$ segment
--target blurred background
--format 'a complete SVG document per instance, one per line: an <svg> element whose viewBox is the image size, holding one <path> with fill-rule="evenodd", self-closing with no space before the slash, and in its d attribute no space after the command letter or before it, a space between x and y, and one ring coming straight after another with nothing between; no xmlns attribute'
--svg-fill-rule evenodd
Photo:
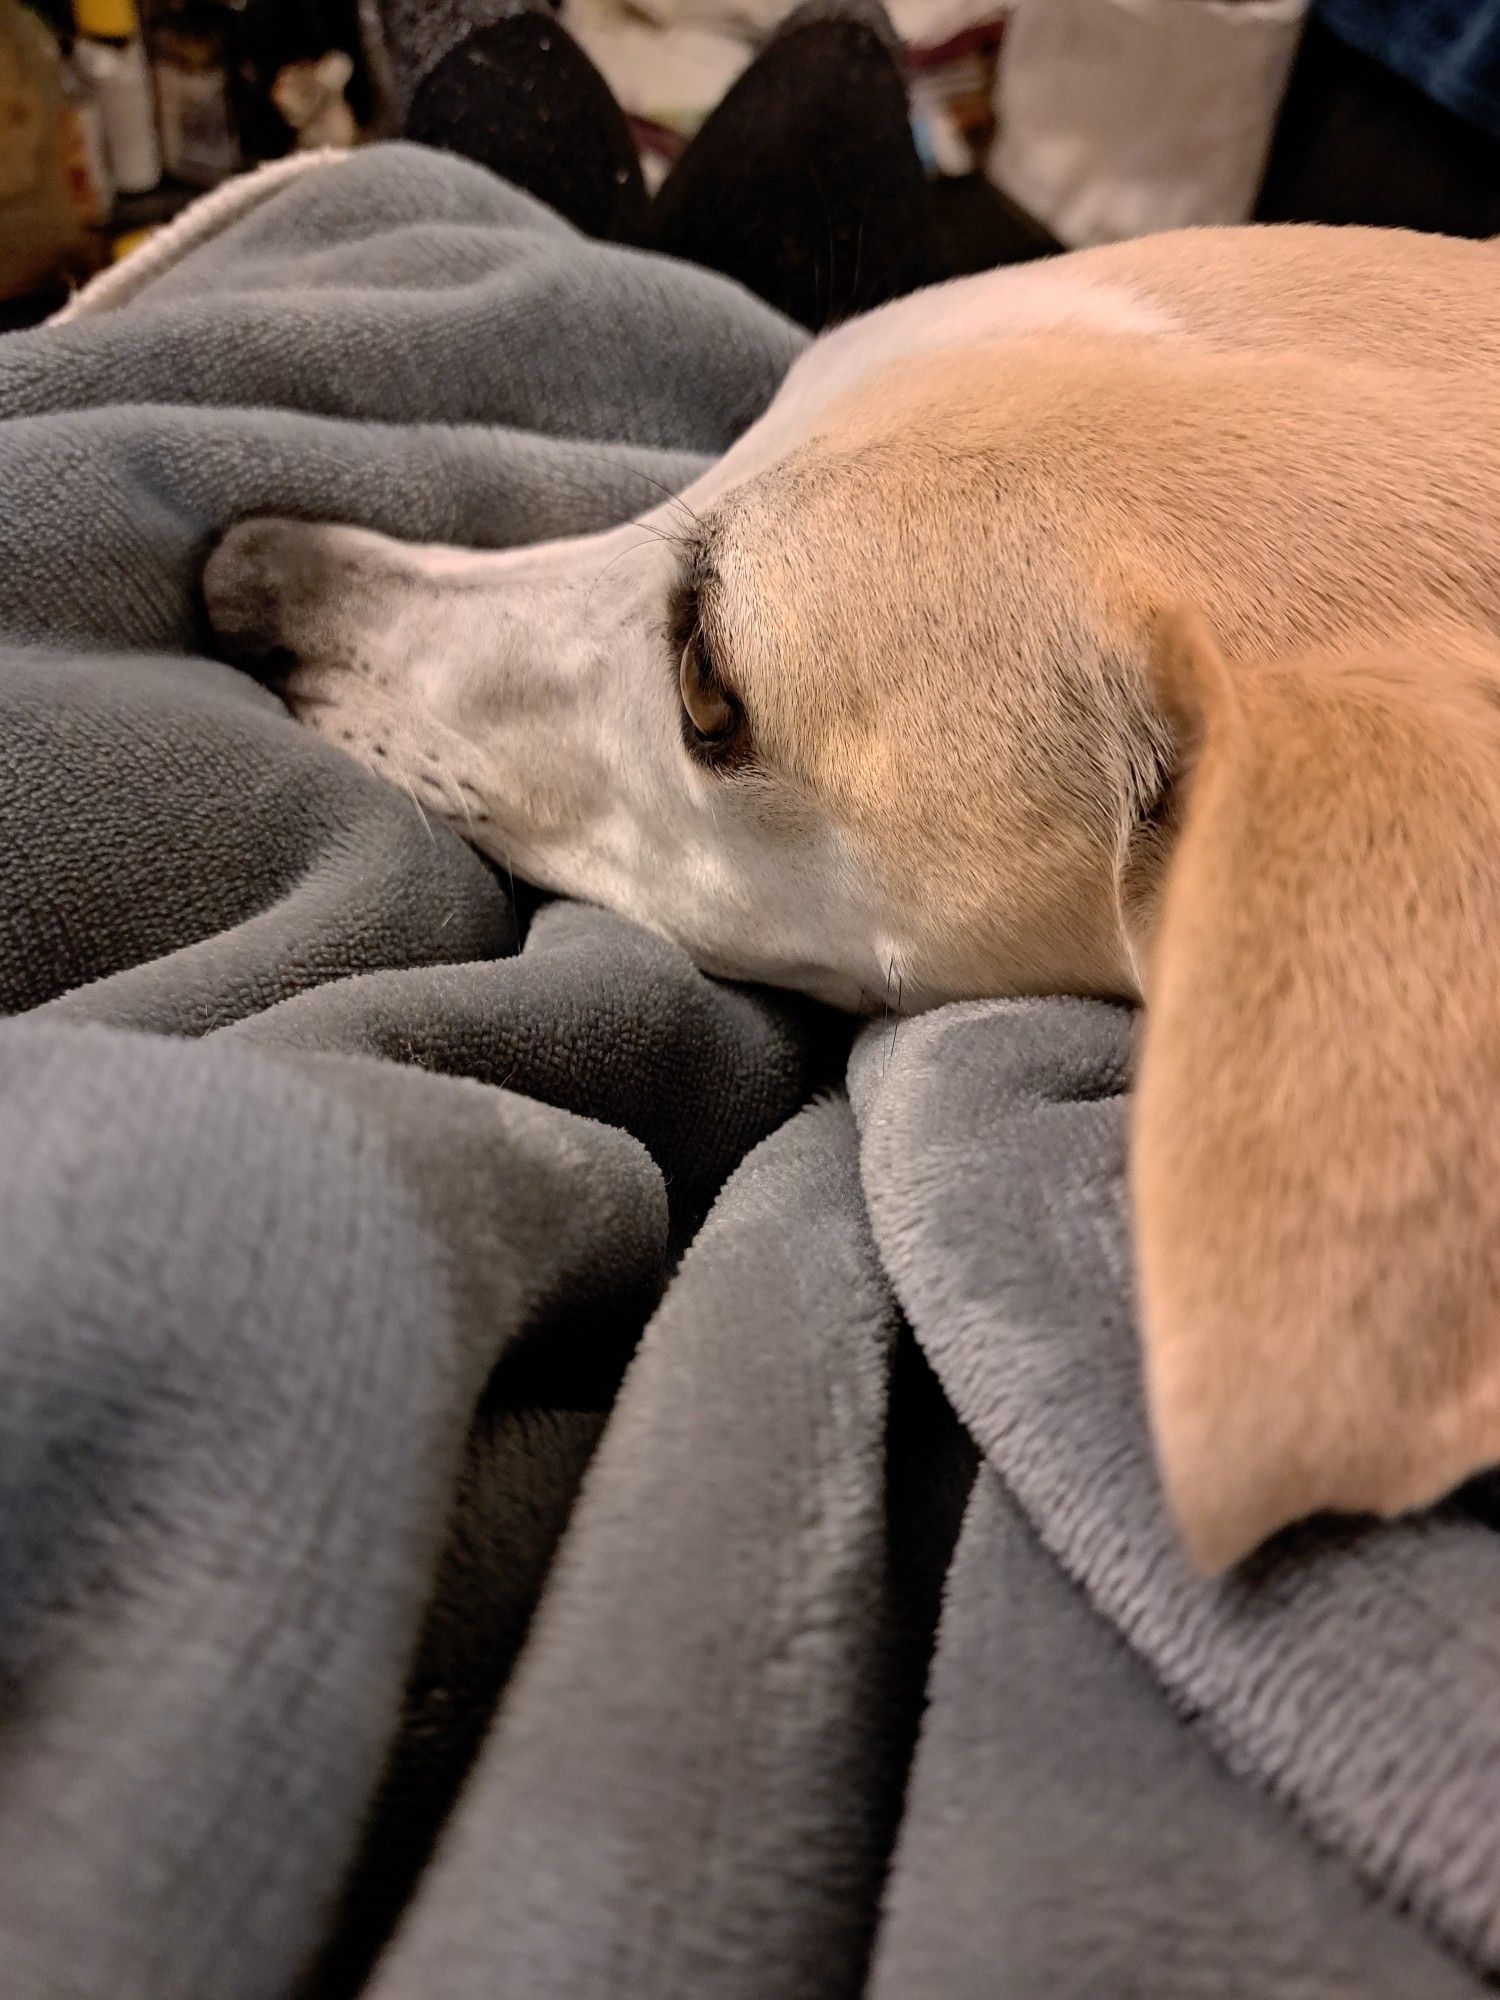
<svg viewBox="0 0 1500 2000"><path fill-rule="evenodd" d="M302 148L353 145L404 134L465 152L531 187L592 233L651 244L724 268L811 325L869 306L908 284L1155 229L1251 219L1363 222L1478 236L1500 233L1500 0L890 0L889 15L864 1L799 10L797 21L825 32L788 41L785 0L508 0L0 0L0 327L28 324L202 193L252 166ZM771 266L798 254L779 168L811 200L836 181L829 212L858 236L841 278L832 219L827 263L798 284ZM865 58L874 37L894 60L907 100L898 158L862 98L884 86ZM579 132L620 149L619 198L605 215L582 198ZM892 230L911 229L913 161L921 177L923 254L881 259ZM745 95L746 72L778 34L779 68ZM775 213L781 249L753 240ZM704 202L704 154L712 157L713 202ZM712 122L741 87L740 115ZM906 222L892 222L897 182Z"/></svg>

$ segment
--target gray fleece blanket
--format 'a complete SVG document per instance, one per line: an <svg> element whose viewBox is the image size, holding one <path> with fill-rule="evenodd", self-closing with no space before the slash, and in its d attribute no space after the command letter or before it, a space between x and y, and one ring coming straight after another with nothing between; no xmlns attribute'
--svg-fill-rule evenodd
<svg viewBox="0 0 1500 2000"><path fill-rule="evenodd" d="M1304 1530L1221 1585L1191 1579L1163 1522L1140 1413L1121 1177L1127 1021L1082 1003L982 1004L861 1033L789 999L707 981L673 947L597 910L527 899L405 797L297 730L271 697L203 653L194 578L213 533L259 509L336 516L412 537L499 544L608 524L724 447L765 404L800 336L730 285L690 269L586 242L515 192L459 162L395 146L300 174L90 315L0 342L0 1133L0 1956L6 2000L494 2000L936 2000L1438 1999L1486 1990L1500 1967L1500 1542L1483 1492L1397 1529Z"/></svg>

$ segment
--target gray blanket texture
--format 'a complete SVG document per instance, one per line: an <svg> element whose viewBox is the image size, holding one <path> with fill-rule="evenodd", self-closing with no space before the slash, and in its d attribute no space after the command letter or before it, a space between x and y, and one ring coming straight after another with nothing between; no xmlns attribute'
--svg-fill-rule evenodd
<svg viewBox="0 0 1500 2000"><path fill-rule="evenodd" d="M261 509L356 520L407 537L499 545L609 524L722 449L763 408L801 337L730 284L679 265L586 242L522 196L463 163L393 145L300 176L109 311L0 342L0 1006L0 1988L8 2000L737 2000L1440 2000L1490 1989L1500 1965L1500 1547L1483 1492L1397 1529L1304 1529L1219 1585L1191 1578L1164 1522L1141 1418L1120 1166L1129 1023L1113 1009L1066 1001L964 1006L856 1035L809 1005L704 979L674 947L600 911L527 897L389 786L297 730L271 696L204 654L194 578L214 532Z"/></svg>

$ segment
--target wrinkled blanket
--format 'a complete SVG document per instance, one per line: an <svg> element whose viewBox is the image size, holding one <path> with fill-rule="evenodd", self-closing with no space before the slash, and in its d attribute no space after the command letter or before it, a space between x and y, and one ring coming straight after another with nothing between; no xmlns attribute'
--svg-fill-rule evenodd
<svg viewBox="0 0 1500 2000"><path fill-rule="evenodd" d="M260 509L334 516L413 537L498 545L611 523L721 450L763 407L801 336L727 282L583 239L523 197L463 163L394 146L300 173L98 311L0 343L0 1638L0 1961L7 2000L479 2000L885 1999L1447 2000L1500 1971L1500 1544L1484 1494L1393 1529L1304 1529L1222 1584L1192 1580L1163 1520L1140 1410L1121 1173L1128 1020L1082 1002L984 1003L861 1031L794 1000L708 981L672 946L600 911L528 897L397 791L296 729L272 697L205 654L194 578L214 532Z"/></svg>

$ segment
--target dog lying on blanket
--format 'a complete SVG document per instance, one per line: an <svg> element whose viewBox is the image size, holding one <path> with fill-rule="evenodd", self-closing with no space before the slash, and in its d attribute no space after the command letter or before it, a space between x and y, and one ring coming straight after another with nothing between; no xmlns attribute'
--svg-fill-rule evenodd
<svg viewBox="0 0 1500 2000"><path fill-rule="evenodd" d="M498 554L406 546L358 529L260 520L233 528L208 562L205 599L229 652L278 667L292 711L543 886L612 906L675 937L710 971L801 988L851 1010L1058 991L1146 1001L1131 1154L1147 1389L1165 1487L1192 1558L1217 1571L1287 1522L1324 1508L1387 1514L1428 1502L1500 1456L1500 310L1500 249L1392 233L1304 228L1181 232L934 288L828 334L803 354L765 415L702 481L633 525L593 537Z"/></svg>

